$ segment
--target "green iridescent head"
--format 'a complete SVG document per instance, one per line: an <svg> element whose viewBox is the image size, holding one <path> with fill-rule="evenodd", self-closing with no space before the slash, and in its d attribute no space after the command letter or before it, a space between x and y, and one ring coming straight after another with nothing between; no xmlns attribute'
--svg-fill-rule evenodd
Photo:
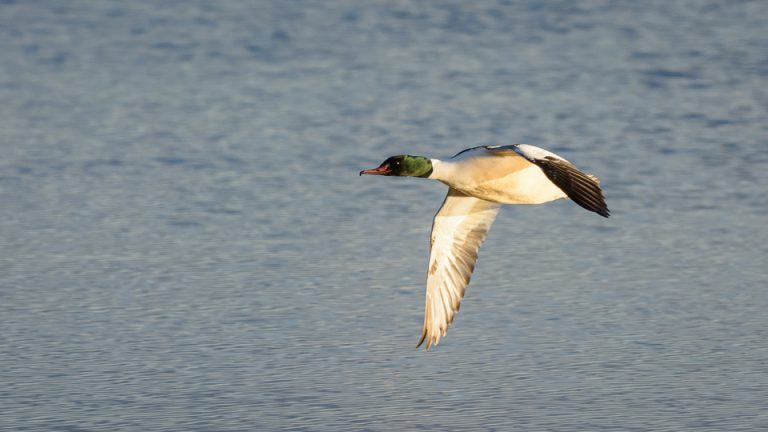
<svg viewBox="0 0 768 432"><path fill-rule="evenodd" d="M365 174L391 176L399 176L428 177L432 172L432 163L430 159L422 156L402 155L398 155L387 158L378 168L360 171L360 175Z"/></svg>

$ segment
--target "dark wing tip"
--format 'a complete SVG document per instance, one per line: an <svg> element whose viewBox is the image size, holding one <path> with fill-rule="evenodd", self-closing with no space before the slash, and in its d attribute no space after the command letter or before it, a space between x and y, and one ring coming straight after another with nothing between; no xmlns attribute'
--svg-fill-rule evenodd
<svg viewBox="0 0 768 432"><path fill-rule="evenodd" d="M537 159L532 161L541 168L547 177L567 195L570 199L583 208L606 218L610 217L610 211L607 206L602 190L596 177L588 175L582 172L569 162L552 157L546 157L542 159Z"/></svg>
<svg viewBox="0 0 768 432"><path fill-rule="evenodd" d="M427 333L426 329L424 329L421 337L416 347L417 348L418 348L426 341L425 351L428 351L431 345L431 338L427 340Z"/></svg>
<svg viewBox="0 0 768 432"><path fill-rule="evenodd" d="M423 331L422 335L416 347L417 348L418 348L422 345L425 340L426 336L426 331ZM427 348L428 350L428 347Z"/></svg>

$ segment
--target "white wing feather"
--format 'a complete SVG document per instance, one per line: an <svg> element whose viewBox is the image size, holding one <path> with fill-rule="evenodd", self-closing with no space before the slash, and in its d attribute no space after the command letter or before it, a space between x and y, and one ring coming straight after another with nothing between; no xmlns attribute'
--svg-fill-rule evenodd
<svg viewBox="0 0 768 432"><path fill-rule="evenodd" d="M437 345L441 337L445 335L448 327L459 308L476 262L479 249L500 208L499 204L472 197L450 188L442 206L435 216L432 229L426 293L424 323L419 347L426 339L426 349L433 345Z"/></svg>

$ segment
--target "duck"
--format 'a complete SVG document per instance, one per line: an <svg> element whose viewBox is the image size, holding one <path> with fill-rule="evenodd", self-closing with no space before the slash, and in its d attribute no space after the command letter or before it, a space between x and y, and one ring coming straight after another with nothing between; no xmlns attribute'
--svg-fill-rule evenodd
<svg viewBox="0 0 768 432"><path fill-rule="evenodd" d="M425 350L437 345L447 331L459 309L478 257L478 252L502 204L541 204L561 199L569 199L582 208L606 218L610 215L600 183L595 175L582 172L566 159L542 148L527 144L514 145L480 146L465 149L446 160L404 154L389 157L376 168L359 171L359 175L369 175L424 178L441 182L448 186L447 195L433 219L430 240L423 327L417 348L426 342Z"/></svg>

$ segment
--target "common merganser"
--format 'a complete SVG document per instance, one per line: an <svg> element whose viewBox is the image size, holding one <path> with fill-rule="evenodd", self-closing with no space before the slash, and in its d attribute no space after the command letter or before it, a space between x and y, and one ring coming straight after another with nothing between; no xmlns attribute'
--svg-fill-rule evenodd
<svg viewBox="0 0 768 432"><path fill-rule="evenodd" d="M541 148L525 144L502 146L478 146L461 151L449 160L443 161L422 156L400 155L389 157L377 168L361 171L360 174L418 177L437 180L449 186L447 196L433 220L427 280L424 322L419 347L426 341L426 349L438 344L458 311L477 259L478 251L502 204L539 204L567 197L583 208L607 218L609 214L597 177L582 172L564 158Z"/></svg>

